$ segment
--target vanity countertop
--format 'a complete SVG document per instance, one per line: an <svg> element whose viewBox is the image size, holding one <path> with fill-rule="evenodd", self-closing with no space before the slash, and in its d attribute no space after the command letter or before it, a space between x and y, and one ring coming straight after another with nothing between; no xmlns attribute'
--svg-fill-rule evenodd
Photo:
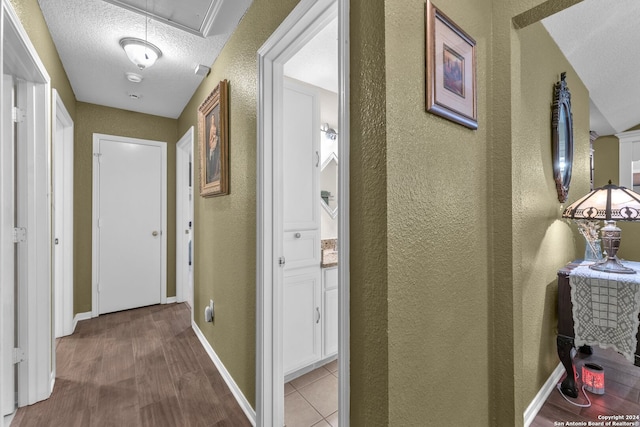
<svg viewBox="0 0 640 427"><path fill-rule="evenodd" d="M337 266L338 262L337 239L323 239L321 242L321 268L326 268L333 267Z"/></svg>
<svg viewBox="0 0 640 427"><path fill-rule="evenodd" d="M337 251L331 250L323 250L322 255L321 268L325 268L337 266L338 262L338 255Z"/></svg>

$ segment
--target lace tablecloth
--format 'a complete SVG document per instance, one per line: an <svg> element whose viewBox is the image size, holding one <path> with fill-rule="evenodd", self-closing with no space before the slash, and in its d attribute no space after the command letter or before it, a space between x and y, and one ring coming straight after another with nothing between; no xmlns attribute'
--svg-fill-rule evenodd
<svg viewBox="0 0 640 427"><path fill-rule="evenodd" d="M635 269L638 273L634 274L617 274L596 271L588 268L588 264L584 264L572 270L569 277L573 310L575 341L575 346L590 345L597 345L603 348L611 348L624 355L629 361L634 362L634 354L636 349L640 307L640 262L624 261L625 266Z"/></svg>

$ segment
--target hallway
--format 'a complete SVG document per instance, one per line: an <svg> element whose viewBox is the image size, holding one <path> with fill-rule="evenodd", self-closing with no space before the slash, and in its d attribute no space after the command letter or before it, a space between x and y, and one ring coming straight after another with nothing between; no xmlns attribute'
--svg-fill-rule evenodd
<svg viewBox="0 0 640 427"><path fill-rule="evenodd" d="M48 400L19 409L11 427L23 427L153 426L250 426L250 423L191 328L189 307L185 304L158 305L104 315L78 323L74 334L58 339L56 347L57 373L53 394Z"/></svg>

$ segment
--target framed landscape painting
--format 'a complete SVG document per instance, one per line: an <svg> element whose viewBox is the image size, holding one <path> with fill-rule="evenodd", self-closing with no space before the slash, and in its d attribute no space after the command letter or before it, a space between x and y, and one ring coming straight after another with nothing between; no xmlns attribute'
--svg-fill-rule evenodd
<svg viewBox="0 0 640 427"><path fill-rule="evenodd" d="M477 113L476 72L475 41L430 2L427 0L425 9L426 35L426 105L427 111L468 127L473 130L478 128Z"/></svg>

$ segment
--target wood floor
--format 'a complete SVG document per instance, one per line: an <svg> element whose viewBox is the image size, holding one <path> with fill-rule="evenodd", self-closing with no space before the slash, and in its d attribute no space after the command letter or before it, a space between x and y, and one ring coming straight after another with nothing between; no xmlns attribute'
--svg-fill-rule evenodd
<svg viewBox="0 0 640 427"><path fill-rule="evenodd" d="M592 423L604 421L603 425L607 425L602 416L612 416L619 415L624 417L616 422L628 422L632 424L608 424L612 425L623 425L636 426L640 425L640 419L635 419L640 413L640 368L627 361L624 357L612 350L605 350L593 347L594 354L590 356L578 354L574 360L576 371L581 374L583 364L591 362L604 367L605 377L605 395L596 395L586 391L592 403L590 408L582 408L572 405L565 400L557 389L552 392L532 423L530 427L570 426L572 421L579 423L573 425L598 425ZM571 400L577 403L586 404L587 402L581 389L578 398ZM632 419L625 420L625 415ZM578 382L580 389L582 383ZM584 424L580 424L581 420Z"/></svg>
<svg viewBox="0 0 640 427"><path fill-rule="evenodd" d="M185 303L154 306L105 315L78 323L75 333L58 341L56 352L57 364L56 381L52 396L47 400L28 407L19 409L11 427L26 427L163 426L193 427L198 426L250 426L251 424L237 402L191 328L189 307Z"/></svg>

